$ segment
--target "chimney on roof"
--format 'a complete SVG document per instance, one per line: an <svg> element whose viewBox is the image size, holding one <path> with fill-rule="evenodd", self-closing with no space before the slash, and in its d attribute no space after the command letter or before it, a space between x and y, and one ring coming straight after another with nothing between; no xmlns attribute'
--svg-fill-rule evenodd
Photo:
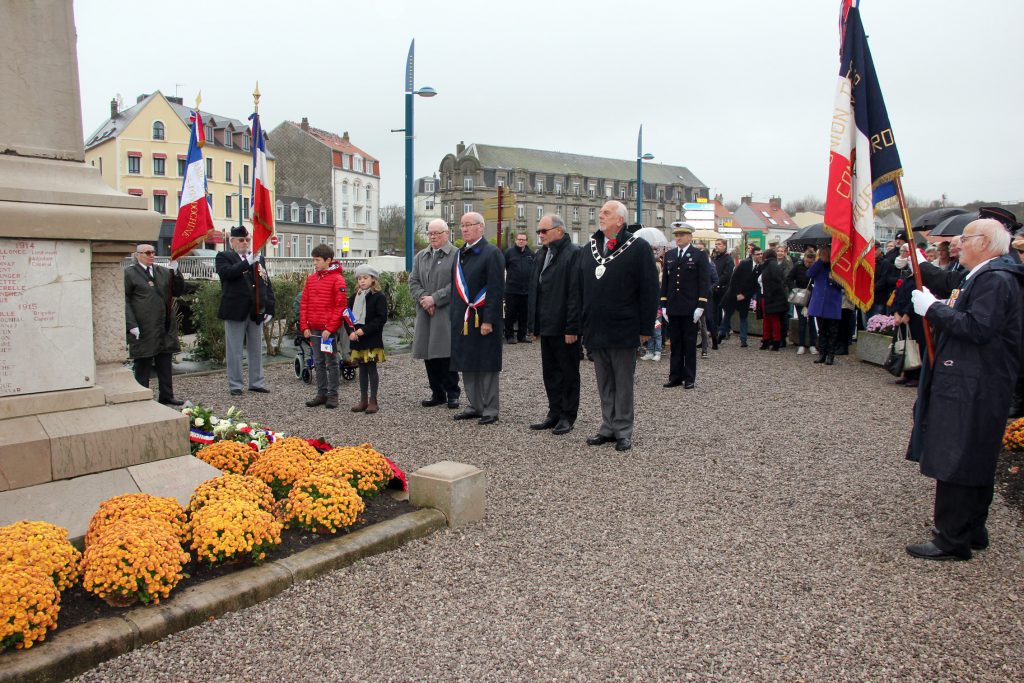
<svg viewBox="0 0 1024 683"><path fill-rule="evenodd" d="M167 96L167 100L172 103L183 106L183 98L178 96Z"/></svg>
<svg viewBox="0 0 1024 683"><path fill-rule="evenodd" d="M741 204L743 204L750 205L752 200L752 196L748 195L746 196L742 196L741 199Z"/></svg>
<svg viewBox="0 0 1024 683"><path fill-rule="evenodd" d="M110 103L110 116L112 119L119 117L119 110L117 98L113 98Z"/></svg>
<svg viewBox="0 0 1024 683"><path fill-rule="evenodd" d="M137 103L140 103L149 95L145 94L141 94L137 96Z"/></svg>
<svg viewBox="0 0 1024 683"><path fill-rule="evenodd" d="M781 210L781 198L777 196L769 198L769 205L773 211L777 211Z"/></svg>
<svg viewBox="0 0 1024 683"><path fill-rule="evenodd" d="M457 155L462 155L465 151L465 146L464 141L460 141L457 146Z"/></svg>
<svg viewBox="0 0 1024 683"><path fill-rule="evenodd" d="M308 132L309 130L309 124L308 119L307 117L303 117L301 121L301 129L304 131Z"/></svg>
<svg viewBox="0 0 1024 683"><path fill-rule="evenodd" d="M344 131L343 134L342 138L343 142L348 143L350 142L350 140L348 131Z"/></svg>
<svg viewBox="0 0 1024 683"><path fill-rule="evenodd" d="M724 203L723 202L723 195L719 193L715 195L714 200L716 202L720 204Z"/></svg>

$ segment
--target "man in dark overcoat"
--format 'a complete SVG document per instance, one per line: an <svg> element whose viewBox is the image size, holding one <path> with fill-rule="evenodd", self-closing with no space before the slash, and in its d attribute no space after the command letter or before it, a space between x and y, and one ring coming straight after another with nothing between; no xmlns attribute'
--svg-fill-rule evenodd
<svg viewBox="0 0 1024 683"><path fill-rule="evenodd" d="M502 346L503 342L502 305L504 290L504 259L500 250L484 238L484 218L478 213L470 212L463 215L460 222L464 245L458 254L452 272L452 301L450 312L452 346L451 353L451 370L463 373L463 380L470 408L453 416L457 420L478 419L480 424L492 424L498 422L499 406L499 377L502 366Z"/></svg>
<svg viewBox="0 0 1024 683"><path fill-rule="evenodd" d="M731 318L734 311L739 314L739 325L740 347L748 347L748 318L750 310L750 301L759 290L757 279L757 270L762 257L761 248L751 242L748 246L751 254L739 263L734 270L725 298L723 317L719 331L720 341L725 339L731 327Z"/></svg>
<svg viewBox="0 0 1024 683"><path fill-rule="evenodd" d="M710 329L712 322L719 333L719 339L725 339L721 335L721 326L726 293L736 264L731 254L724 239L716 239L711 257L712 264L716 271L718 282L712 288L713 302L712 306L713 312L713 321L706 321Z"/></svg>
<svg viewBox="0 0 1024 683"><path fill-rule="evenodd" d="M451 370L451 322L449 311L453 296L452 279L454 264L458 251L450 241L450 229L443 219L435 219L429 223L427 230L429 246L416 255L409 279L410 292L417 303L416 317L412 350L413 358L424 360L431 397L420 402L424 408L445 404L451 409L459 408L460 391L458 373Z"/></svg>
<svg viewBox="0 0 1024 683"><path fill-rule="evenodd" d="M275 298L263 257L252 252L250 235L244 226L237 226L231 229L230 249L218 253L215 258L215 267L222 289L218 318L224 321L227 371L230 395L241 395L243 387L242 370L243 348L247 352L249 371L248 384L249 392L268 393L262 368L263 325L274 316ZM253 266L260 263L258 278ZM258 307L256 292L257 281L259 288Z"/></svg>
<svg viewBox="0 0 1024 683"><path fill-rule="evenodd" d="M540 340L542 372L548 403L547 417L541 422L529 426L536 430L552 429L554 435L563 435L572 430L579 410L581 349L579 340L581 329L581 297L579 263L579 249L565 232L564 221L558 215L545 215L539 221L537 231L541 244L529 282L528 305L529 309L528 324L530 332Z"/></svg>
<svg viewBox="0 0 1024 683"><path fill-rule="evenodd" d="M534 253L528 245L527 234L523 231L517 231L515 237L515 243L504 252L506 277L505 284L505 309L504 332L507 343L527 342L531 339L527 336L528 319L528 286L530 277L534 267Z"/></svg>
<svg viewBox="0 0 1024 683"><path fill-rule="evenodd" d="M159 386L158 401L163 404L178 406L185 402L174 397L172 378L172 356L179 348L177 321L172 297L182 295L185 291L184 279L177 269L177 261L172 261L169 268L155 265L155 248L149 244L138 244L135 252L136 262L124 271L125 312L129 355L134 361L134 375L139 384L149 389L151 368L155 366Z"/></svg>
<svg viewBox="0 0 1024 683"><path fill-rule="evenodd" d="M706 253L691 245L693 230L692 226L684 222L673 223L673 235L677 246L665 251L661 288L661 304L663 316L668 322L668 337L671 342L671 354L669 378L663 386L667 388L683 385L687 389L694 389L696 374L696 341L699 321L711 297L710 262Z"/></svg>
<svg viewBox="0 0 1024 683"><path fill-rule="evenodd" d="M911 293L914 310L928 320L934 334L934 362L922 372L908 457L919 462L922 474L936 480L933 538L930 542L906 546L912 556L933 560L970 559L973 551L988 547L987 514L993 495L995 470L1020 362L1022 335L1021 287L1024 282L1024 267L1002 258L1008 251L1010 237L997 220L979 219L964 228L960 258L963 266L971 271L960 286L952 291L948 301L937 300L927 288Z"/></svg>
<svg viewBox="0 0 1024 683"><path fill-rule="evenodd" d="M621 452L631 450L634 422L634 378L638 347L652 336L658 309L659 286L656 266L650 245L626 227L627 208L620 202L612 200L603 205L598 216L599 227L580 254L583 310L582 320L583 342L593 360L602 409L602 423L597 434L585 442L593 446L614 442L616 450Z"/></svg>

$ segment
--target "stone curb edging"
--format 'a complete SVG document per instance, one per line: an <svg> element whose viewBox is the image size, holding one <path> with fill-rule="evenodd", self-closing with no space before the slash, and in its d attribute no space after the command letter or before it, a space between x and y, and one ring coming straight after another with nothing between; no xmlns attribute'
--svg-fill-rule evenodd
<svg viewBox="0 0 1024 683"><path fill-rule="evenodd" d="M408 542L428 535L448 526L445 515L436 509L424 508L320 544L291 556L216 578L174 594L171 600L152 606L135 608L121 615L96 620L54 634L27 651L12 651L0 656L0 682L61 681L85 672L102 662L229 612L244 609L275 596L295 584L351 564L360 559L394 549Z"/></svg>

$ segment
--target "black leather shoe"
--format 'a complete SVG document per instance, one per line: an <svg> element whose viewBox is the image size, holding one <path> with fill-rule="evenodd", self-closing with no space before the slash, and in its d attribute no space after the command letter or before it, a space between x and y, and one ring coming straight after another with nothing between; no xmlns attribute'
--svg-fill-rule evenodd
<svg viewBox="0 0 1024 683"><path fill-rule="evenodd" d="M748 343L746 342L741 342L740 345L741 348L746 348L748 347Z"/></svg>
<svg viewBox="0 0 1024 683"><path fill-rule="evenodd" d="M513 338L514 339L507 339L506 338L505 343L509 345L516 344L517 342L517 340Z"/></svg>
<svg viewBox="0 0 1024 683"><path fill-rule="evenodd" d="M978 551L987 549L989 546L989 540L987 532L986 530L983 536L978 536L972 537L970 544L971 550ZM931 529L931 533L933 537L941 535L939 531L934 525Z"/></svg>
<svg viewBox="0 0 1024 683"><path fill-rule="evenodd" d="M453 416L454 420L464 420L482 418L481 414L470 411L465 411L458 413Z"/></svg>
<svg viewBox="0 0 1024 683"><path fill-rule="evenodd" d="M431 407L435 406L440 405L446 402L446 399L442 398L431 398L420 401L423 407Z"/></svg>
<svg viewBox="0 0 1024 683"><path fill-rule="evenodd" d="M830 366L834 364L834 354L829 353L825 358L825 362L824 360L825 365L830 365Z"/></svg>
<svg viewBox="0 0 1024 683"><path fill-rule="evenodd" d="M264 387L249 387L249 392L268 394L271 392Z"/></svg>
<svg viewBox="0 0 1024 683"><path fill-rule="evenodd" d="M663 388L668 388L680 386L683 384L681 381L670 381L663 384Z"/></svg>
<svg viewBox="0 0 1024 683"><path fill-rule="evenodd" d="M617 441L614 436L607 436L600 434L598 434L592 437L588 437L586 440L586 444L592 446L596 446Z"/></svg>
<svg viewBox="0 0 1024 683"><path fill-rule="evenodd" d="M532 430L543 430L555 428L559 423L558 419L553 417L548 417L543 421L539 423L532 424L528 427Z"/></svg>
<svg viewBox="0 0 1024 683"><path fill-rule="evenodd" d="M180 406L184 405L184 401L173 397L168 399L162 399L158 402L165 405L174 406Z"/></svg>
<svg viewBox="0 0 1024 683"><path fill-rule="evenodd" d="M233 389L231 390L230 391L230 395L235 396L239 396L243 393L241 389Z"/></svg>
<svg viewBox="0 0 1024 683"><path fill-rule="evenodd" d="M492 416L486 416L482 417L478 420L479 424L483 425L487 425L496 423L500 420L497 415Z"/></svg>
<svg viewBox="0 0 1024 683"><path fill-rule="evenodd" d="M616 441L615 450L619 452L624 452L630 450L632 446L631 439L627 438L621 438Z"/></svg>
<svg viewBox="0 0 1024 683"><path fill-rule="evenodd" d="M909 554L917 558L940 561L953 560L969 560L971 556L969 552L965 555L949 552L941 549L932 542L927 543L907 545L906 550Z"/></svg>
<svg viewBox="0 0 1024 683"><path fill-rule="evenodd" d="M460 407L460 403L458 399L454 399L456 400L449 400L447 404L447 408L450 409L457 409Z"/></svg>
<svg viewBox="0 0 1024 683"><path fill-rule="evenodd" d="M691 389L695 388L695 383L693 382L686 382L684 385L684 389Z"/></svg>
<svg viewBox="0 0 1024 683"><path fill-rule="evenodd" d="M573 428L573 424L565 420L560 420L553 429L552 434L555 435L563 435L569 433Z"/></svg>

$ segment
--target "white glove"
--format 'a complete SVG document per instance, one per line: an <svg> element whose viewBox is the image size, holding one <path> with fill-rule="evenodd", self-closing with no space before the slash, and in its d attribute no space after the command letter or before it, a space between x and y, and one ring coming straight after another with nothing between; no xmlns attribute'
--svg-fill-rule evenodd
<svg viewBox="0 0 1024 683"><path fill-rule="evenodd" d="M258 260L258 256L254 253L250 253L246 255L246 259L247 261L250 265L255 264Z"/></svg>
<svg viewBox="0 0 1024 683"><path fill-rule="evenodd" d="M694 310L693 317L693 322L696 323L699 321L704 312L704 308L699 307Z"/></svg>
<svg viewBox="0 0 1024 683"><path fill-rule="evenodd" d="M660 310L661 316L663 320L668 321L668 313L667 308L663 308L661 309Z"/></svg>
<svg viewBox="0 0 1024 683"><path fill-rule="evenodd" d="M263 323L265 324L269 322L271 320L273 316L269 314L264 314L263 319Z"/></svg>
<svg viewBox="0 0 1024 683"><path fill-rule="evenodd" d="M911 293L911 297L914 310L920 316L924 317L931 306L939 300L930 292L927 287L923 287L921 291L915 290Z"/></svg>
<svg viewBox="0 0 1024 683"><path fill-rule="evenodd" d="M178 261L176 260L170 260L167 267L172 271L177 271L178 267Z"/></svg>
<svg viewBox="0 0 1024 683"><path fill-rule="evenodd" d="M140 337L140 330L138 326L131 328L129 331L135 338L137 341Z"/></svg>

